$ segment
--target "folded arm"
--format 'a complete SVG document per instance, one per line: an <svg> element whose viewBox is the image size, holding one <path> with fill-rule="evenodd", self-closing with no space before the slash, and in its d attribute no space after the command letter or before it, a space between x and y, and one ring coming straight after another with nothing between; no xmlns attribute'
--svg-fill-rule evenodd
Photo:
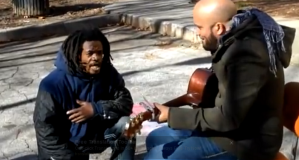
<svg viewBox="0 0 299 160"><path fill-rule="evenodd" d="M232 130L237 129L245 118L249 110L252 106L256 99L258 95L259 91L266 81L266 77L268 70L267 63L263 62L261 58L252 53L241 52L240 56L237 57L231 60L227 67L227 77L226 92L224 97L223 105L210 108L199 108L194 110L188 109L174 108L170 108L168 120L170 128L180 129L201 130L199 131L213 130L221 132L224 132Z"/></svg>

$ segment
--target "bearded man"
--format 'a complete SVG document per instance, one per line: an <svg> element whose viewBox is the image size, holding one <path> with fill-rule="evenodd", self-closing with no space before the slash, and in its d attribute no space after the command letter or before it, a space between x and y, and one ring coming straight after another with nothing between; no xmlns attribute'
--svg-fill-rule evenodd
<svg viewBox="0 0 299 160"><path fill-rule="evenodd" d="M215 100L215 106L205 106L201 108L193 110L184 108L173 108L156 103L155 105L161 112L157 117L158 122L168 122L169 127L160 128L150 133L146 141L148 152L145 158L147 160L160 160L164 159L171 160L204 160L208 159L215 160L273 160L278 152L282 142L283 133L282 116L282 112L284 92L284 68L288 67L292 52L292 45L295 34L295 29L290 28L278 25L269 15L257 9L237 10L235 4L230 0L201 0L195 4L193 12L193 19L196 26L198 35L202 40L202 44L204 49L212 53L212 68L218 80L218 94Z"/></svg>

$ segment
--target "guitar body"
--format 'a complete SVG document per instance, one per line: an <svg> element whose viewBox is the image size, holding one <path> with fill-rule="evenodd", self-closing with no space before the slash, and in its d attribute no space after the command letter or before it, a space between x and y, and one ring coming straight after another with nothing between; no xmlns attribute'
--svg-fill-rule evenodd
<svg viewBox="0 0 299 160"><path fill-rule="evenodd" d="M163 104L163 105L171 107L178 107L188 105L194 107L192 108L203 107L213 107L215 99L218 93L218 81L215 75L211 70L207 69L203 69L197 68L193 73L189 81L187 92L187 93L181 96L167 102Z"/></svg>
<svg viewBox="0 0 299 160"><path fill-rule="evenodd" d="M211 70L207 69L196 69L192 75L189 81L187 92L187 93L179 97L167 102L162 105L165 105L171 107L178 107L188 105L192 106L193 108L204 107L214 107L215 105L215 99L218 93L218 82L217 78L213 72ZM147 120L150 120L158 114L159 114L159 110L157 108L153 108L153 110L148 110L144 112L139 114L135 117L128 123L127 124L123 135L130 139L134 137L136 134L140 132L142 127L142 123Z"/></svg>

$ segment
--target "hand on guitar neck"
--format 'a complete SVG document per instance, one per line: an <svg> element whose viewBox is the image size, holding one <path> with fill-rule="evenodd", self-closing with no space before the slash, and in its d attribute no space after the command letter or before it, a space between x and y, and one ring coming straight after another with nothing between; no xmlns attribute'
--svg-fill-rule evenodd
<svg viewBox="0 0 299 160"><path fill-rule="evenodd" d="M163 105L171 107L179 107L183 106L188 105L194 108L197 108L201 101L201 94L197 93L188 93L186 94L181 96L177 98L163 104Z"/></svg>
<svg viewBox="0 0 299 160"><path fill-rule="evenodd" d="M163 120L160 118L161 116L166 117L164 116L168 117L168 107L155 103L154 104L155 108L154 106L150 111L150 109L137 115L137 116L131 119L129 123L127 123L125 128L124 135L126 137L130 139L137 135L135 134L140 134L140 132L142 128L142 123L145 121L153 121L162 122L159 120ZM165 110L167 113L167 115L165 115Z"/></svg>
<svg viewBox="0 0 299 160"><path fill-rule="evenodd" d="M177 101L169 101L172 103L166 103L162 105L158 103L154 103L154 107L146 111L139 114L135 117L131 119L132 120L128 123L127 123L124 135L129 138L133 138L137 133L140 133L142 127L142 123L145 121L155 121L159 123L162 123L167 121L169 111L169 107L165 105L170 105L174 104L175 105L170 107L179 107L177 105L179 101L186 102L188 102L188 104L184 103L182 103L182 107L184 105L189 105L195 108L196 108L201 101L201 95L197 93L189 93L179 97Z"/></svg>
<svg viewBox="0 0 299 160"><path fill-rule="evenodd" d="M155 120L160 123L167 121L168 117L169 107L179 107L183 106L188 105L194 108L197 108L202 106L213 106L216 96L218 92L218 82L216 77L213 72L209 69L196 69L192 75L189 82L187 93L181 96L163 104L154 103L155 107L137 115L136 117L132 118L130 122L127 123L124 135L130 139L131 138L141 131L142 125L143 122L149 120Z"/></svg>

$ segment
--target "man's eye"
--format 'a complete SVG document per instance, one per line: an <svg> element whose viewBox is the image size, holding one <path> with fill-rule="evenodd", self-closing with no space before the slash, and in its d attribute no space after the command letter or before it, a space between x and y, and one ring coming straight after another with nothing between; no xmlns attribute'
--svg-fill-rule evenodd
<svg viewBox="0 0 299 160"><path fill-rule="evenodd" d="M90 51L86 53L90 56L94 54L102 55L103 54L102 51Z"/></svg>
<svg viewBox="0 0 299 160"><path fill-rule="evenodd" d="M100 54L102 54L104 52L101 50L97 52Z"/></svg>

